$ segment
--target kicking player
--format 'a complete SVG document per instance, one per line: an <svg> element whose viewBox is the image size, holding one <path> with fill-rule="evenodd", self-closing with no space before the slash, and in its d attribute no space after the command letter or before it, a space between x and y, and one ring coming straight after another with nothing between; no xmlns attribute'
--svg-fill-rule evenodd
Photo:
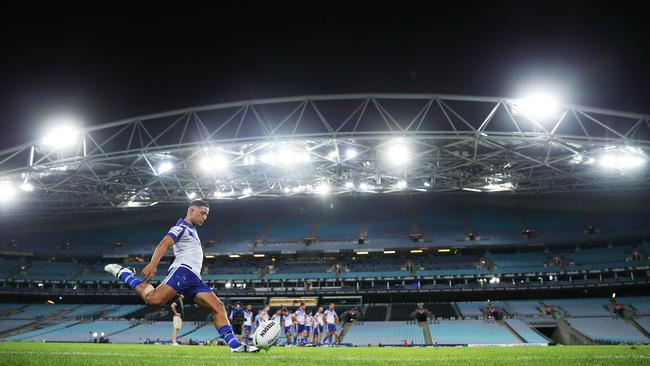
<svg viewBox="0 0 650 366"><path fill-rule="evenodd" d="M303 336L305 325L305 317L306 315L305 310L306 306L304 302L301 302L299 307L292 316L292 319L295 325L294 330L294 335L293 344L296 346L299 334L301 337L301 341L300 345L303 346L304 344L304 334Z"/></svg>
<svg viewBox="0 0 650 366"><path fill-rule="evenodd" d="M123 267L119 264L109 264L105 266L105 270L112 274L135 290L147 305L163 306L180 294L202 307L212 312L215 327L219 333L230 347L231 352L258 352L259 348L252 346L242 345L234 334L227 317L226 310L223 303L203 281L200 274L203 260L203 251L196 227L201 226L207 218L209 213L209 205L201 200L195 200L190 203L185 217L178 220L156 247L149 264L142 269L143 279L135 278L135 269ZM175 258L168 271L167 275L161 284L155 289L152 284L145 282L154 278L159 262L169 247L173 247Z"/></svg>
<svg viewBox="0 0 650 366"><path fill-rule="evenodd" d="M323 317L327 326L327 331L328 333L326 337L323 341L324 344L327 339L331 340L330 341L330 346L334 345L334 340L338 345L338 336L335 331L337 331L336 326L339 320L338 316L335 311L335 307L334 303L331 303L328 310L325 311Z"/></svg>

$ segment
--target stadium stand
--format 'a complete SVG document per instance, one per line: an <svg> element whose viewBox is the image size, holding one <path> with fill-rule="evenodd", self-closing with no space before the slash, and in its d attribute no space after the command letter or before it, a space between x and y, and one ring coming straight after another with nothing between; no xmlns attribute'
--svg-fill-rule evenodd
<svg viewBox="0 0 650 366"><path fill-rule="evenodd" d="M366 321L362 322L354 322L345 335L344 342L357 346L369 346L386 345L400 346L405 343L416 345L422 345L425 343L423 333L421 327L416 324L409 324L404 322L386 321Z"/></svg>
<svg viewBox="0 0 650 366"><path fill-rule="evenodd" d="M474 320L442 320L437 323L429 324L430 331L434 344L443 345L474 345L505 344L518 344L522 343L516 336L503 326L492 321Z"/></svg>
<svg viewBox="0 0 650 366"><path fill-rule="evenodd" d="M570 325L576 330L592 340L597 342L615 344L622 343L626 344L631 343L641 343L645 344L650 343L650 339L645 336L638 330L628 323L626 323L623 319L617 318L594 317L592 318L567 318Z"/></svg>

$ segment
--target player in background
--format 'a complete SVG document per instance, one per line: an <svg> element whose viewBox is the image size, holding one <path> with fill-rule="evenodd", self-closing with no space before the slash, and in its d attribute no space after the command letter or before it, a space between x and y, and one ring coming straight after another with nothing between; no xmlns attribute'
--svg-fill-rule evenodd
<svg viewBox="0 0 650 366"><path fill-rule="evenodd" d="M286 337L286 346L291 346L291 333L293 325L292 316L292 314L288 311L286 307L282 307L282 319L284 328L284 332Z"/></svg>
<svg viewBox="0 0 650 366"><path fill-rule="evenodd" d="M331 340L330 341L330 346L334 345L335 340L337 344L339 343L338 338L336 325L339 320L338 316L335 311L335 307L334 303L331 303L328 309L324 312L323 317L327 326L327 332L328 332L326 337L323 341L324 344L327 339Z"/></svg>
<svg viewBox="0 0 650 366"><path fill-rule="evenodd" d="M293 344L296 345L299 336L301 337L301 341L300 346L304 345L304 334L303 336L305 325L305 319L306 315L305 310L306 306L304 302L301 302L299 308L293 313L292 318L294 325L294 335Z"/></svg>
<svg viewBox="0 0 650 366"><path fill-rule="evenodd" d="M243 341L243 330L245 318L245 314L240 302L236 301L234 305L229 314L229 318L232 325L234 334L239 336L240 341Z"/></svg>
<svg viewBox="0 0 650 366"><path fill-rule="evenodd" d="M323 306L319 307L317 312L314 316L313 342L317 346L321 346L321 337L323 333L324 329L325 320L324 319Z"/></svg>
<svg viewBox="0 0 650 366"><path fill-rule="evenodd" d="M278 309L274 315L272 316L272 320L273 320L282 327L283 325L283 311L282 309Z"/></svg>
<svg viewBox="0 0 650 366"><path fill-rule="evenodd" d="M202 226L208 216L209 206L204 200L194 200L189 205L185 218L180 218L155 248L150 263L143 268L143 279L135 278L135 270L113 263L105 266L105 270L113 275L136 291L146 304L161 307L166 305L179 294L183 294L186 300L191 300L198 305L210 311L214 320L214 325L220 335L229 346L232 352L259 352L259 347L242 345L235 335L229 322L224 304L201 278L201 272L204 255L201 242L195 227ZM161 284L155 288L149 283L144 281L153 280L156 273L158 264L169 248L173 248L175 258L168 271L167 275Z"/></svg>
<svg viewBox="0 0 650 366"><path fill-rule="evenodd" d="M245 344L248 345L251 339L250 337L252 329L253 312L251 303L250 305L249 303L243 311L244 315L244 335Z"/></svg>
<svg viewBox="0 0 650 366"><path fill-rule="evenodd" d="M173 320L172 322L173 328L171 341L173 346L178 346L177 339L178 334L182 326L183 296L179 294L179 297L171 304L171 308L173 315Z"/></svg>
<svg viewBox="0 0 650 366"><path fill-rule="evenodd" d="M307 341L303 341L302 345L310 345L313 343L312 334L312 329L314 321L314 318L312 314L312 310L308 310L306 311L305 322L305 329L303 335L303 340Z"/></svg>

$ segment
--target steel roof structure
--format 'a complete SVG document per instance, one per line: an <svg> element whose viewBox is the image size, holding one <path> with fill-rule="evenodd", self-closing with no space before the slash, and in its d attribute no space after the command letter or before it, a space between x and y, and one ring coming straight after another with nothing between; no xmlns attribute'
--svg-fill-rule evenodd
<svg viewBox="0 0 650 366"><path fill-rule="evenodd" d="M26 182L34 189L23 193L15 200L29 205L7 205L6 210L39 209L50 214L93 211L186 202L192 198L235 199L321 194L339 195L470 191L528 193L619 191L648 191L650 180L647 163L631 170L622 165L605 168L599 163L606 154L623 154L645 160L650 150L650 115L571 105L565 105L542 119L529 114L522 106L522 101L508 98L418 94L359 94L355 95L319 95L242 101L189 108L136 117L84 128L68 136L72 148L61 148L36 140L0 152L0 182L17 187Z"/></svg>

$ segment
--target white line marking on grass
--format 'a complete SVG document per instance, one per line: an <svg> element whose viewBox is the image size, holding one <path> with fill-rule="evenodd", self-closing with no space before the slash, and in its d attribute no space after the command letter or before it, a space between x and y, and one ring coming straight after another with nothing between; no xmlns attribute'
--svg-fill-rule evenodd
<svg viewBox="0 0 650 366"><path fill-rule="evenodd" d="M492 361L496 360L503 361L560 360L613 360L618 359L629 360L650 360L650 355L642 355L631 354L627 355L614 355L572 356L557 355L541 356L510 356L496 355L493 357L479 356L475 357L467 356L438 356L432 355L432 357L402 357L398 356L394 357L358 356L327 356L327 360L344 361L419 361L425 362L430 361ZM177 355L173 354L163 355L151 354L103 352L54 352L32 351L6 351L2 350L0 354L30 355L81 356L87 356L91 357L104 356L140 358L163 358L167 359L172 358L211 360L227 358L234 359L260 359L262 358L276 360L291 360L314 361L316 358L312 355L269 355L262 354L258 355L248 354L223 354L210 356L192 355Z"/></svg>

